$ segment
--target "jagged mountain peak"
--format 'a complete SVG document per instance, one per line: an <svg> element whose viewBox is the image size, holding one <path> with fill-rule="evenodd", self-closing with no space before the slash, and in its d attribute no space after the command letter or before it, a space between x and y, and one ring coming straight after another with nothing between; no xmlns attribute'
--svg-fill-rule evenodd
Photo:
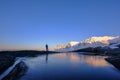
<svg viewBox="0 0 120 80"><path fill-rule="evenodd" d="M65 45L59 45L54 49L61 51L72 51L86 48L91 47L95 48L96 47L103 47L108 46L112 43L118 43L119 42L120 44L120 36L100 36L96 37L98 36L94 36L92 37L91 37L85 40L79 42L73 41L72 41Z"/></svg>
<svg viewBox="0 0 120 80"><path fill-rule="evenodd" d="M109 44L109 40L111 40L116 38L118 37L108 36L102 36L96 37L98 36L95 36L91 37L83 41L80 42L89 43L100 42L104 44Z"/></svg>
<svg viewBox="0 0 120 80"><path fill-rule="evenodd" d="M69 45L73 46L78 44L80 42L72 41L68 43Z"/></svg>

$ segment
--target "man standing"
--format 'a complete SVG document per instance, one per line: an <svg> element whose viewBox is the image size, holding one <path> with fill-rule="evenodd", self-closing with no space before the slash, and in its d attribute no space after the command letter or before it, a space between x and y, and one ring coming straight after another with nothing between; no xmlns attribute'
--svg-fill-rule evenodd
<svg viewBox="0 0 120 80"><path fill-rule="evenodd" d="M46 43L46 51L48 51L48 45Z"/></svg>

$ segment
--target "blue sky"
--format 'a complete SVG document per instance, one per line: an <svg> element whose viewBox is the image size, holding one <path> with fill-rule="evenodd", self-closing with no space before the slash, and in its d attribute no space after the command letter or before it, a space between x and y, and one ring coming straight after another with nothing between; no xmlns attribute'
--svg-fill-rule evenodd
<svg viewBox="0 0 120 80"><path fill-rule="evenodd" d="M0 0L0 49L4 50L13 49L11 50L20 49L39 49L44 48L44 47L46 43L51 47L53 47L58 44L66 44L67 42L74 41L80 41L92 36L116 36L120 35L120 0Z"/></svg>

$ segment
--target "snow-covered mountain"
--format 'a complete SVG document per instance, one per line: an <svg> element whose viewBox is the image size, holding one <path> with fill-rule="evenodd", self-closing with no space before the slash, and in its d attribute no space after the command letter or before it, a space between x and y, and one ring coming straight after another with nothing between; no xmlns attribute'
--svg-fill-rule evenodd
<svg viewBox="0 0 120 80"><path fill-rule="evenodd" d="M79 42L71 41L73 42L69 42L68 45L71 46L77 45Z"/></svg>
<svg viewBox="0 0 120 80"><path fill-rule="evenodd" d="M112 49L114 49L119 47L120 45L120 36L116 37L115 39L109 40L110 45L108 46Z"/></svg>
<svg viewBox="0 0 120 80"><path fill-rule="evenodd" d="M120 43L120 36L117 36L117 37L111 40L108 41L112 44L119 43Z"/></svg>
<svg viewBox="0 0 120 80"><path fill-rule="evenodd" d="M120 37L119 36L115 37L111 36L104 36L102 37L92 37L82 41L78 42L70 42L66 45L62 46L64 45L59 45L59 47L54 48L58 51L64 52L68 51L72 51L86 48L93 47L91 48L100 47L107 47L105 46L109 47L110 46L108 45L113 46L109 48L112 48L114 46L110 45L111 44L115 43L113 44L120 43Z"/></svg>

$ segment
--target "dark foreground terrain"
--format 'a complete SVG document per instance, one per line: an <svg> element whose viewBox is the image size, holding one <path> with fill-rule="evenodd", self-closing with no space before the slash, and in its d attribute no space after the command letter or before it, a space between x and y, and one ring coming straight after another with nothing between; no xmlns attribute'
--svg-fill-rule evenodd
<svg viewBox="0 0 120 80"><path fill-rule="evenodd" d="M106 62L107 61L110 63L119 70L120 70L120 55L116 56L112 56L108 58L106 58Z"/></svg>
<svg viewBox="0 0 120 80"><path fill-rule="evenodd" d="M11 66L15 63L17 57L35 57L39 55L47 54L50 53L48 54L52 53L56 53L52 51L45 52L47 51L27 51L23 50L25 51L4 51L0 52L0 75L4 72ZM24 73L27 69L27 67L24 62L21 61L17 64L16 64L12 71L1 80L16 80L16 78L20 78L18 77L24 74Z"/></svg>

